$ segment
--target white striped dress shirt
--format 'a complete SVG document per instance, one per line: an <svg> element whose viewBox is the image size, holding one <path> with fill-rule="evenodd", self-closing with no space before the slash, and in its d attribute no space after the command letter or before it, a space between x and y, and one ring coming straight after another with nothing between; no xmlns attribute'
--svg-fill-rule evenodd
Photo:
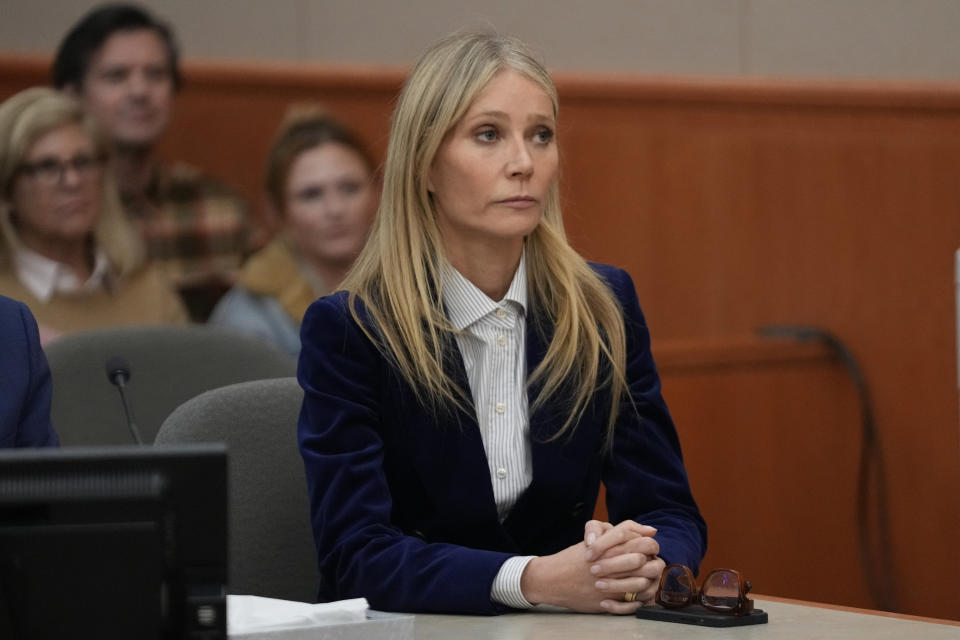
<svg viewBox="0 0 960 640"><path fill-rule="evenodd" d="M529 417L526 383L525 313L527 304L525 261L523 256L503 301L494 302L450 265L444 270L443 299L450 321L458 331L456 340L464 362L488 464L498 516L502 522L532 480L532 464L529 440ZM523 570L532 557L516 556L504 563L494 581L491 596L493 600L515 608L528 608L532 606L522 595L520 580Z"/></svg>

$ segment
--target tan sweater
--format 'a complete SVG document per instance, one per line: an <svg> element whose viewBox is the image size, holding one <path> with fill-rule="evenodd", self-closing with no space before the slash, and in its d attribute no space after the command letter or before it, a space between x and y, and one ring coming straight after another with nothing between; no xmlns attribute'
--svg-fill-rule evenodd
<svg viewBox="0 0 960 640"><path fill-rule="evenodd" d="M242 269L237 283L257 295L274 297L294 321L299 325L302 321L307 309L312 302L322 295L327 295L329 291L321 292L315 291L303 273L292 250L282 237L278 237L249 258Z"/></svg>
<svg viewBox="0 0 960 640"><path fill-rule="evenodd" d="M47 303L39 302L20 282L11 269L0 270L0 294L22 301L28 306L40 325L60 333L123 325L187 323L187 314L179 298L154 267L146 266L121 282L112 291L85 292L77 295L57 294Z"/></svg>

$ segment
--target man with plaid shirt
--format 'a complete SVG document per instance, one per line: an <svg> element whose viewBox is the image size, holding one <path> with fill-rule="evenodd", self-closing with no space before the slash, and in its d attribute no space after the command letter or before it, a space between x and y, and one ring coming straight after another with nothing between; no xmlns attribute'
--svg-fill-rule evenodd
<svg viewBox="0 0 960 640"><path fill-rule="evenodd" d="M175 95L181 84L178 49L170 28L139 7L112 3L92 10L71 29L61 43L52 67L52 84L76 95L113 141L112 167L127 214L142 233L149 256L179 290L193 320L204 321L220 296L233 284L235 274L250 248L250 218L247 204L230 188L194 168L179 164L169 166L160 163L155 151L168 124Z"/></svg>

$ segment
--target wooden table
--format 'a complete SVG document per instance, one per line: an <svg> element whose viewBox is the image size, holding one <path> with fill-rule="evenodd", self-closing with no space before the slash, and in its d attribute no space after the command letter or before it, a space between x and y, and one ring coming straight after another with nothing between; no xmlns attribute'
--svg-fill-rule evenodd
<svg viewBox="0 0 960 640"><path fill-rule="evenodd" d="M769 613L769 624L723 629L641 620L632 617L574 614L559 610L547 609L490 617L443 615L415 615L415 639L420 640L577 640L603 639L630 640L673 640L725 638L775 640L811 640L815 639L872 640L898 639L911 640L960 640L960 622L913 617L762 596L756 596L755 606Z"/></svg>

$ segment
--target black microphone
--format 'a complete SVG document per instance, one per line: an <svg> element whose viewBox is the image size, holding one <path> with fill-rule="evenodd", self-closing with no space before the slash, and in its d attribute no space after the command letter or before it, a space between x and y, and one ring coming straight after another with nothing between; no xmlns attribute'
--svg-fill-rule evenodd
<svg viewBox="0 0 960 640"><path fill-rule="evenodd" d="M143 444L142 440L136 427L124 392L125 384L131 378L131 374L129 362L125 358L114 355L108 358L105 363L108 380L117 387L123 404L127 425L136 444L141 445Z"/></svg>

